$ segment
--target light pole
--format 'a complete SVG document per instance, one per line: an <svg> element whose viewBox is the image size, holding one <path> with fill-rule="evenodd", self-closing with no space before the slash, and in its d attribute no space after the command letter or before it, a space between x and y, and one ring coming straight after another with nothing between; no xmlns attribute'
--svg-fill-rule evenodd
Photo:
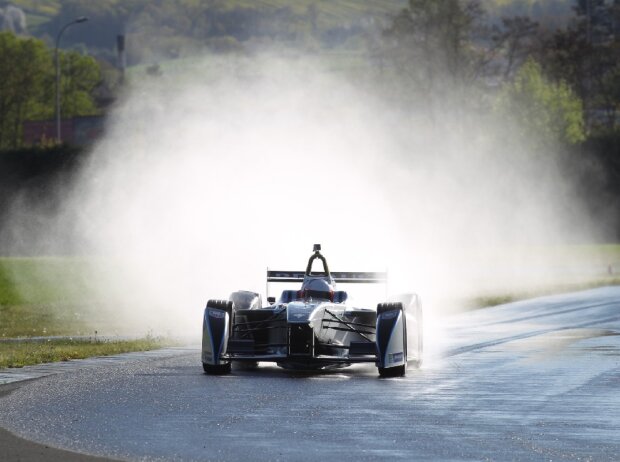
<svg viewBox="0 0 620 462"><path fill-rule="evenodd" d="M55 52L56 83L55 93L56 95L56 132L57 142L61 144L61 125L60 102L60 68L58 48L59 48L59 43L62 35L67 28L75 24L82 23L88 21L87 17L82 16L77 18L70 22L66 24L62 27L57 35L56 41Z"/></svg>

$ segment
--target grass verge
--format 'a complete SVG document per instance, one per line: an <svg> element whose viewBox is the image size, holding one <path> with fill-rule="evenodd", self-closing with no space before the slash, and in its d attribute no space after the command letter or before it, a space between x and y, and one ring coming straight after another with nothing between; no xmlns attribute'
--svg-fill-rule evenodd
<svg viewBox="0 0 620 462"><path fill-rule="evenodd" d="M42 342L23 341L17 342L0 342L0 368L17 368L29 365L51 362L67 361L73 359L80 359L98 356L106 356L130 352L151 350L174 345L172 341L161 338L147 336L141 339L112 341L59 339L52 339Z"/></svg>
<svg viewBox="0 0 620 462"><path fill-rule="evenodd" d="M620 285L620 276L614 277L603 278L591 281L556 285L518 292L508 293L499 293L483 295L469 299L466 306L470 309L484 308L542 296L573 292L607 286Z"/></svg>
<svg viewBox="0 0 620 462"><path fill-rule="evenodd" d="M0 258L0 338L38 336L63 336L92 335L97 331L101 334L127 333L122 331L123 323L118 316L110 313L110 307L101 301L96 286L105 275L105 271L100 268L96 259L73 257L40 257L8 258Z"/></svg>
<svg viewBox="0 0 620 462"><path fill-rule="evenodd" d="M95 330L104 331L95 321L97 314L87 306L67 305L59 303L52 304L14 305L0 305L0 338L39 336L80 335L92 335Z"/></svg>

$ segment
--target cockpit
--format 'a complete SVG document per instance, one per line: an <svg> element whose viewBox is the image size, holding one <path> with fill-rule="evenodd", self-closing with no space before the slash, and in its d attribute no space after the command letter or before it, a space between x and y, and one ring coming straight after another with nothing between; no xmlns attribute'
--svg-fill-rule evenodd
<svg viewBox="0 0 620 462"><path fill-rule="evenodd" d="M334 279L331 275L326 259L320 252L321 248L319 243L314 246L314 252L309 259L304 276L301 289L297 291L293 290L284 290L280 299L280 303L289 303L296 300L306 300L329 301L336 303L343 303L348 299L346 291L335 291L336 284ZM323 271L312 271L313 263L318 260L321 262L323 267Z"/></svg>

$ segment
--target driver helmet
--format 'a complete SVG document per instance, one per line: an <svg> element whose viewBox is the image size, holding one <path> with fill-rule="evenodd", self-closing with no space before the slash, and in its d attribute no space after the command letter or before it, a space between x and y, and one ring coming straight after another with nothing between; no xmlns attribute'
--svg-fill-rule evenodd
<svg viewBox="0 0 620 462"><path fill-rule="evenodd" d="M312 279L302 284L302 291L305 298L311 297L312 298L331 300L333 299L333 290L331 286L328 282L323 279Z"/></svg>

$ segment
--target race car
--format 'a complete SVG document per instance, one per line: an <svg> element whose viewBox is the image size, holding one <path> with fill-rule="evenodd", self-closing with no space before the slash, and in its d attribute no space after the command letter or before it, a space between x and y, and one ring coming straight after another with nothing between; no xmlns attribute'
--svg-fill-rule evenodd
<svg viewBox="0 0 620 462"><path fill-rule="evenodd" d="M375 363L380 377L396 377L405 375L408 364L418 367L422 364L423 343L421 302L417 294L405 294L394 297L375 307L363 307L348 303L348 292L336 290L336 284L387 283L387 273L349 272L330 272L326 259L321 253L321 244L315 244L305 271L267 271L267 292L268 306L263 306L260 294L249 291L232 292L228 300L209 300L204 311L203 322L202 353L203 370L208 374L229 374L233 362L244 368L254 367L260 362L274 362L280 367L297 370L315 370L345 367L357 363ZM269 296L269 283L300 283L300 290L284 290L277 300ZM313 263L322 262L323 271L313 271Z"/></svg>

